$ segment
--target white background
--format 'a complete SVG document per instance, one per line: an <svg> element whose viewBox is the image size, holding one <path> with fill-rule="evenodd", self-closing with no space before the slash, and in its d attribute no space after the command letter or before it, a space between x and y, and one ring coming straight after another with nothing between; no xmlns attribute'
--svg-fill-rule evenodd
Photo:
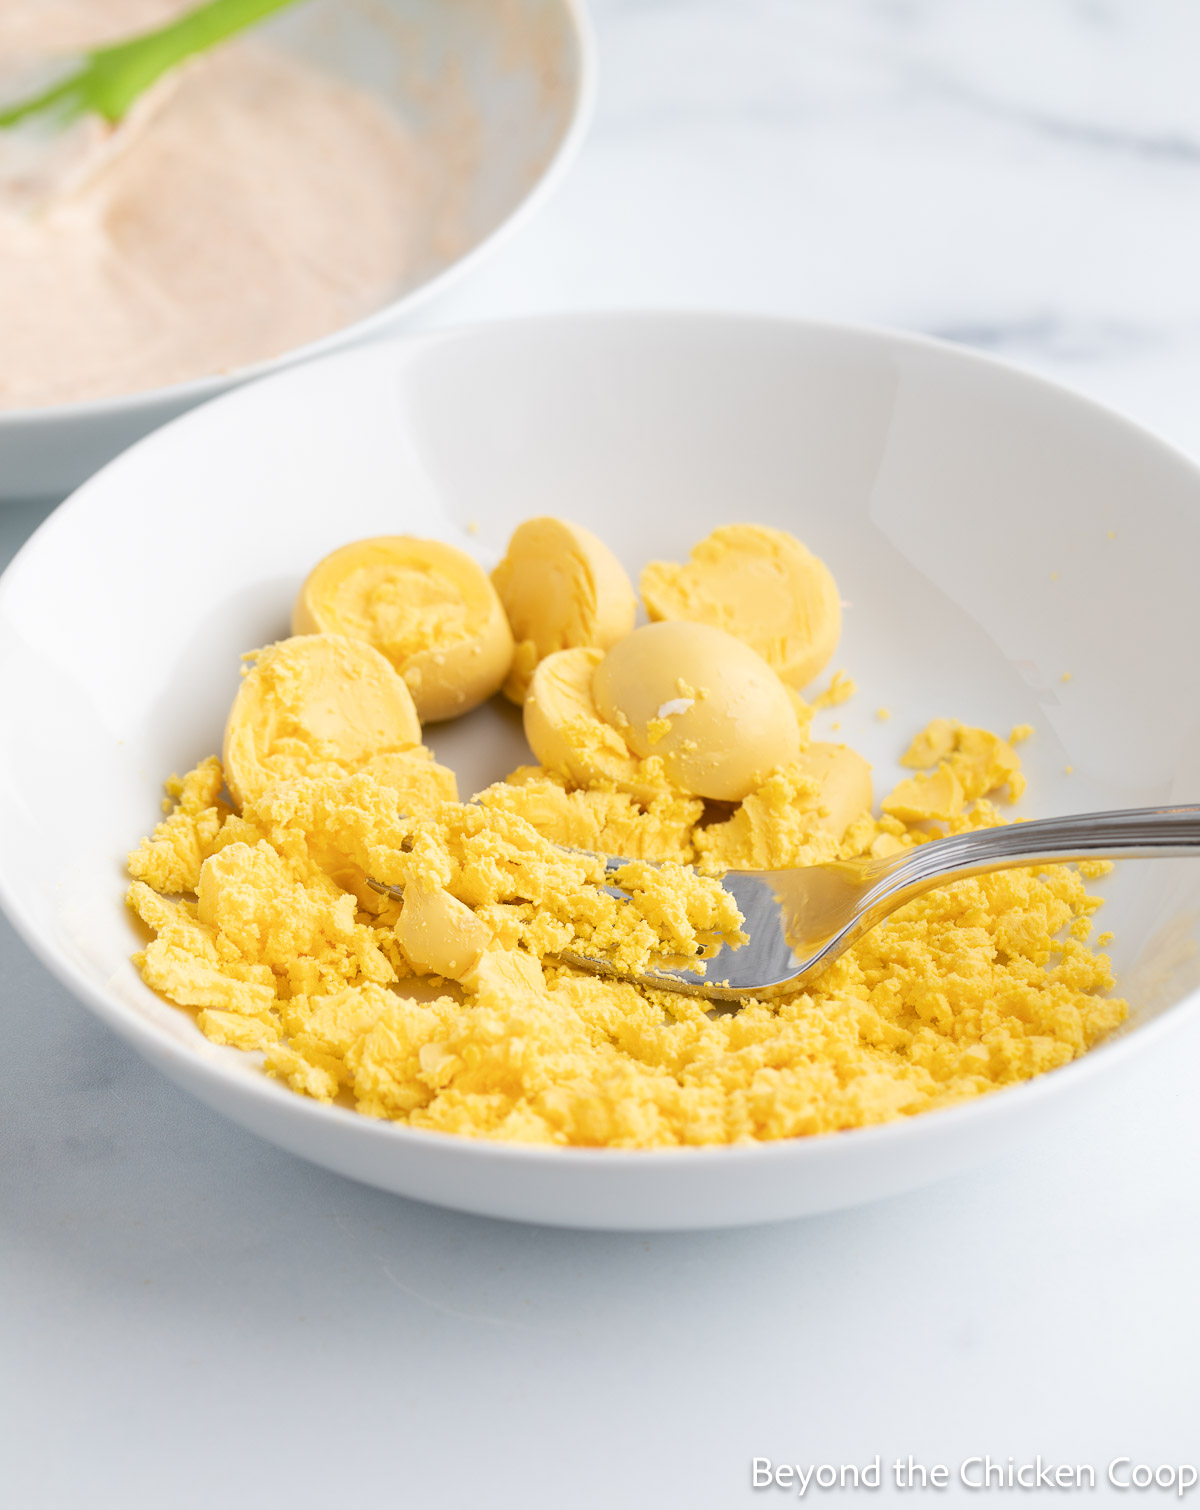
<svg viewBox="0 0 1200 1510"><path fill-rule="evenodd" d="M1008 1503L1019 1491L895 1493L887 1465L900 1454L951 1466L974 1454L1076 1463L1200 1464L1200 1190L1200 1026L1181 1031L1114 1084L1102 1116L1087 1102L1041 1147L1018 1147L1001 1163L919 1194L826 1218L729 1233L658 1237L588 1235L523 1228L436 1211L359 1187L274 1151L178 1093L75 1005L0 924L0 1035L0 1502L17 1507L447 1507L725 1507L793 1503L793 1492L750 1490L751 1457L806 1464L884 1458L885 1488L875 1494L808 1494L820 1502ZM546 213L425 324L553 308L685 306L789 312L900 325L963 340L1074 384L1200 454L1200 15L1191 0L596 0L602 72L597 126L574 173ZM6 560L42 514L18 507L0 513L0 557ZM1119 1493L1102 1486L1076 1503L1175 1501L1160 1491ZM1194 673L1181 670L1180 696L1195 696Z"/></svg>

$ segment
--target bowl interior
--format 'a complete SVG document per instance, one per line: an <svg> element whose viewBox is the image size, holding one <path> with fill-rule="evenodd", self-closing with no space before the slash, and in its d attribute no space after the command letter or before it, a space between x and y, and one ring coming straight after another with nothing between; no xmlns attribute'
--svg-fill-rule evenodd
<svg viewBox="0 0 1200 1510"><path fill-rule="evenodd" d="M425 173L421 190L429 208L404 287L425 283L481 243L513 213L541 179L568 132L578 104L583 64L576 21L564 0L414 0L321 0L284 13L266 29L274 40L324 68L339 73L384 99L411 128L421 148Z"/></svg>
<svg viewBox="0 0 1200 1510"><path fill-rule="evenodd" d="M0 586L0 897L30 938L115 1025L143 1024L239 1077L257 1074L249 1058L207 1043L187 1018L145 989L127 960L138 936L123 906L123 854L158 819L162 779L218 748L242 652L286 634L292 596L312 564L333 546L374 533L411 532L449 539L491 565L518 520L547 511L581 522L605 537L634 574L652 557L679 557L708 529L738 519L793 529L831 564L848 605L836 662L859 682L851 702L820 715L817 731L857 746L874 762L879 793L901 774L896 761L913 733L938 714L999 729L1027 721L1037 732L1022 748L1031 783L1018 812L1031 816L1200 798L1200 721L1185 659L1200 630L1194 563L1200 556L1200 477L1190 464L1126 423L1057 389L960 352L907 338L780 322L691 317L567 317L486 327L345 353L225 397L158 432L92 480L38 531ZM1108 901L1101 914L1136 1025L1180 1000L1199 980L1200 864L1129 861L1099 886ZM469 792L527 758L515 710L496 704L427 734Z"/></svg>

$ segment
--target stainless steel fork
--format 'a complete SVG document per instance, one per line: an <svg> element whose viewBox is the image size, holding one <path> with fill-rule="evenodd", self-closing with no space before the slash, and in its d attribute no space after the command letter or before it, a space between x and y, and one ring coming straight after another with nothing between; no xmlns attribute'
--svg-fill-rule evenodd
<svg viewBox="0 0 1200 1510"><path fill-rule="evenodd" d="M1131 859L1200 856L1200 806L1177 806L1094 813L1020 823L935 840L884 859L848 861L777 871L730 871L720 878L742 911L748 942L739 947L724 946L700 974L682 968L636 974L620 971L604 960L571 953L560 955L562 961L590 972L632 980L647 986L724 1001L772 997L798 989L898 908L929 891L964 878L1001 869L1087 859ZM606 867L611 871L627 861L612 858Z"/></svg>

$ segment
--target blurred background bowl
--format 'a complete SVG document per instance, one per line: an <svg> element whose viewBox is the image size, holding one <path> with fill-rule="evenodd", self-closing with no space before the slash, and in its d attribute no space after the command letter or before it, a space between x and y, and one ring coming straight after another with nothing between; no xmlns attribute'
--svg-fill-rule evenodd
<svg viewBox="0 0 1200 1510"><path fill-rule="evenodd" d="M198 403L256 376L400 329L413 311L472 269L543 202L579 147L593 98L594 46L580 0L314 0L261 29L272 41L361 85L386 100L421 141L437 189L407 278L397 297L369 316L315 341L235 371L103 400L0 412L0 502L61 499L125 447Z"/></svg>

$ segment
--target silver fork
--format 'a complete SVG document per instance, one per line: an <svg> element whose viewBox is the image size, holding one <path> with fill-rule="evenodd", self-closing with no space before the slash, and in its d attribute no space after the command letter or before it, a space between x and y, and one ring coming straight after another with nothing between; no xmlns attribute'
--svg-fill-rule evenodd
<svg viewBox="0 0 1200 1510"><path fill-rule="evenodd" d="M1177 806L1085 814L1015 824L939 839L882 859L847 861L787 870L726 872L720 879L741 910L748 942L738 947L724 946L707 964L703 975L681 968L636 974L620 971L604 960L571 953L560 954L561 961L590 972L625 979L652 987L724 1001L774 997L799 988L900 907L931 890L971 876L1003 869L1085 859L1127 859L1200 856L1200 806ZM610 858L606 866L610 872L628 861Z"/></svg>

